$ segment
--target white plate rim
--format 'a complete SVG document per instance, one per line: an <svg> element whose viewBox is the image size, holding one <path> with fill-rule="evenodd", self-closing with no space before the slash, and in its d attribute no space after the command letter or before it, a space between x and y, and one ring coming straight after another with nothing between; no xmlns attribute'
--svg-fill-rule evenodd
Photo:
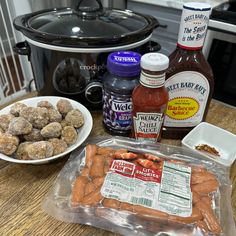
<svg viewBox="0 0 236 236"><path fill-rule="evenodd" d="M54 104L53 105L57 104L53 102L52 101L52 100L57 101L61 99L65 99L71 102L73 108L78 108L83 114L85 119L85 123L84 126L79 129L85 129L85 134L82 138L78 136L77 142L69 147L66 151L62 153L48 158L37 160L19 160L12 157L9 157L1 153L0 154L0 159L10 162L14 163L23 164L44 164L52 162L56 160L65 156L73 151L77 148L86 140L90 133L92 129L93 125L93 120L91 114L85 106L78 102L74 100L68 98L56 96L36 96L38 97L29 98L20 100L11 104L0 110L0 115L5 114L10 114L8 113L10 112L6 113L14 104L18 102L23 103L34 102L35 100L35 106L33 107L36 107L37 102L44 100L46 100ZM79 130L78 135L81 134ZM75 105L76 103L76 107L74 107Z"/></svg>

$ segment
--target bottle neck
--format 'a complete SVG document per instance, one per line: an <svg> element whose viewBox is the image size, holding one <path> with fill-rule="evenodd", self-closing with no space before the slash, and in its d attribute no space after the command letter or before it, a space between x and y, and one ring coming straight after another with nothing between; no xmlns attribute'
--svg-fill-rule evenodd
<svg viewBox="0 0 236 236"><path fill-rule="evenodd" d="M190 54L198 53L202 53L202 48L204 47L194 48L190 48L180 45L177 43L176 50L177 50L183 53L192 53Z"/></svg>
<svg viewBox="0 0 236 236"><path fill-rule="evenodd" d="M198 47L193 47L192 45L192 47L184 45L183 45L178 42L177 44L177 48L178 48L189 51L202 51L203 45Z"/></svg>
<svg viewBox="0 0 236 236"><path fill-rule="evenodd" d="M164 86L166 75L165 71L158 72L154 73L146 73L149 71L142 70L141 73L140 78L140 82L144 87L151 88L160 88Z"/></svg>
<svg viewBox="0 0 236 236"><path fill-rule="evenodd" d="M182 63L191 61L191 62L195 61L195 62L200 60L204 58L205 59L201 49L197 50L190 50L183 48L178 45L177 44L176 50L171 53L169 57L170 59L170 64L175 67L177 65L175 64L180 64Z"/></svg>

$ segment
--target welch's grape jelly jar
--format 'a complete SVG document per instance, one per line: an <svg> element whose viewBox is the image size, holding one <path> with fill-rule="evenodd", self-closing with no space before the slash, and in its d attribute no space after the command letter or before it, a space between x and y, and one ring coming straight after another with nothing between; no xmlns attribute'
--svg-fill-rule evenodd
<svg viewBox="0 0 236 236"><path fill-rule="evenodd" d="M135 52L129 51L121 51L112 53L108 56L107 63L107 68L108 72L104 75L103 82L103 122L104 126L109 133L116 135L129 136L131 132L132 124L132 101L131 96L134 88L139 84L140 68L140 63L141 55Z"/></svg>

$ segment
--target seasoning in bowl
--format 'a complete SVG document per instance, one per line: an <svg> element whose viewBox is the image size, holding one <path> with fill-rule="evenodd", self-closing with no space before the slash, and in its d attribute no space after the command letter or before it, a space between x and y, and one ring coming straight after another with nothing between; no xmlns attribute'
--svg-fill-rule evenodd
<svg viewBox="0 0 236 236"><path fill-rule="evenodd" d="M215 150L217 149L213 147L208 145L209 144L200 144L196 146L195 145L195 149L201 151L206 152L213 155L220 157L219 151Z"/></svg>

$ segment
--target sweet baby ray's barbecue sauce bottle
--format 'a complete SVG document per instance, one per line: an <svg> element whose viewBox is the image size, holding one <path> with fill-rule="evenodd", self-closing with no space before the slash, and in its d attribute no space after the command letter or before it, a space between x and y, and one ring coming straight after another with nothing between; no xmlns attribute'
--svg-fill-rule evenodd
<svg viewBox="0 0 236 236"><path fill-rule="evenodd" d="M157 142L161 139L161 135L163 123L164 115L166 108L168 100L168 94L167 90L164 85L165 81L165 76L169 63L168 57L162 54L158 53L147 53L141 57L141 67L140 84L134 90L132 94L133 110L132 114L133 122L133 126L132 137L138 140L145 141Z"/></svg>
<svg viewBox="0 0 236 236"><path fill-rule="evenodd" d="M169 93L169 101L167 107L163 130L163 137L168 138L183 138L187 133L201 122L205 120L213 90L214 83L213 80L213 74L209 64L202 53L202 49L207 29L209 19L210 9L210 4L193 2L184 4L183 9L177 47L175 51L170 56L170 64L167 72L165 85Z"/></svg>

